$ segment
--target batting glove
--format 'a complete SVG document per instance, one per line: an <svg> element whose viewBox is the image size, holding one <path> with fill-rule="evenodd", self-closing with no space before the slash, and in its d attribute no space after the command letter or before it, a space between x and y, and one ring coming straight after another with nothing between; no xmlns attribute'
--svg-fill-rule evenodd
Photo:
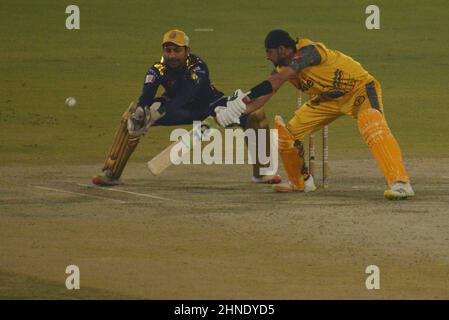
<svg viewBox="0 0 449 320"><path fill-rule="evenodd" d="M246 111L246 102L248 99L246 95L242 90L238 89L234 93L233 95L229 97L225 107L219 107L215 108L216 118L217 122L223 127L226 127L232 124L239 124L239 119Z"/></svg>
<svg viewBox="0 0 449 320"><path fill-rule="evenodd" d="M230 113L228 108L223 106L220 106L215 108L216 118L215 118L217 122L220 126L224 128L230 125L239 123L239 116L234 116Z"/></svg>

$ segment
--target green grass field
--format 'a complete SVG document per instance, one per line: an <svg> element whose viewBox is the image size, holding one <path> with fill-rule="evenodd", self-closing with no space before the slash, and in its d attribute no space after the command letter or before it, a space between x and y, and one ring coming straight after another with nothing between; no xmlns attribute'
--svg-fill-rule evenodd
<svg viewBox="0 0 449 320"><path fill-rule="evenodd" d="M447 24L449 13L447 1L377 1L381 11L381 29L368 31L365 27L365 9L370 1L346 1L337 5L333 0L316 3L305 1L210 1L172 1L169 6L162 1L130 1L125 4L119 1L78 1L81 13L81 30L65 29L65 1L17 1L3 0L0 5L0 39L2 46L0 53L0 153L2 164L101 163L109 146L120 115L131 100L139 96L144 75L148 66L160 58L160 43L163 32L175 27L185 30L191 36L192 50L207 61L216 86L228 94L238 87L246 89L264 79L271 70L271 64L264 59L263 40L269 30L280 27L288 30L294 35L308 37L351 55L381 81L384 91L384 101L389 122L402 147L406 157L439 157L448 155L449 114L447 85L449 81L448 36ZM330 143L331 158L346 157L371 157L359 134L355 122L347 117L332 124ZM144 161L167 145L169 128L154 128L138 149L132 160ZM288 85L283 88L265 109L271 118L278 113L289 119L294 107L295 91ZM72 95L79 101L76 108L65 108L64 99ZM213 28L214 32L195 32L195 28Z"/></svg>
<svg viewBox="0 0 449 320"><path fill-rule="evenodd" d="M93 298L206 299L449 299L448 211L449 165L449 41L449 6L447 0L423 1L375 1L381 11L381 30L367 30L365 9L372 1L231 1L154 1L80 0L81 30L66 30L66 6L72 3L56 0L1 0L0 11L0 299L88 299ZM382 83L385 111L392 130L399 141L417 196L409 201L394 202L383 199L384 180L360 134L354 119L342 118L330 125L330 187L324 190L317 175L318 191L310 193L277 194L269 186L250 183L250 166L174 166L159 176L151 176L143 164L169 144L170 127L154 127L143 139L123 174L124 185L113 188L95 188L90 181L100 170L120 118L130 101L138 98L147 68L160 58L162 33L177 27L190 34L192 50L207 61L215 85L228 94L239 88L246 90L266 78L273 66L265 58L263 43L266 33L277 27L325 44L355 58ZM289 119L296 107L296 91L286 84L265 108L272 124L275 113ZM81 291L65 290L66 265L77 264L81 271ZM373 264L381 267L381 290L367 290L365 268ZM65 107L64 100L71 95L79 102L75 108ZM212 28L214 32L197 32L196 28Z"/></svg>

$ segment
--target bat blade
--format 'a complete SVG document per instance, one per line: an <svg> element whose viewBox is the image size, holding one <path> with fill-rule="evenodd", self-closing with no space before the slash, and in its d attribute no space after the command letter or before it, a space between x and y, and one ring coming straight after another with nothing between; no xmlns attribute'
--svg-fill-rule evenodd
<svg viewBox="0 0 449 320"><path fill-rule="evenodd" d="M168 168L172 164L170 160L170 155L172 148L179 142L175 142L166 148L161 152L149 161L147 162L147 166L149 170L152 174L156 176L160 174Z"/></svg>
<svg viewBox="0 0 449 320"><path fill-rule="evenodd" d="M181 155L176 155L181 159L191 152L194 146L201 142L201 134L198 134L198 130L192 129L187 133L182 136L179 141L176 141L171 144L149 161L147 162L147 166L150 172L155 176L159 175L163 172L173 164L171 157L172 149L180 144L184 144L185 148L180 149L182 150ZM202 125L206 125L208 128L212 127L216 127L215 122L211 116L202 122Z"/></svg>

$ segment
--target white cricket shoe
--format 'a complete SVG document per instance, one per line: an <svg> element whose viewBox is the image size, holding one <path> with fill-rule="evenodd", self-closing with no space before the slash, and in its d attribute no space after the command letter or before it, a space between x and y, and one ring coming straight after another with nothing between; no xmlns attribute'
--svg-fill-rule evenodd
<svg viewBox="0 0 449 320"><path fill-rule="evenodd" d="M304 191L305 193L310 192L312 192L316 190L317 188L314 182L314 179L312 175L310 174L308 178L304 181Z"/></svg>
<svg viewBox="0 0 449 320"><path fill-rule="evenodd" d="M399 182L394 183L392 187L384 192L384 197L391 200L398 200L410 198L415 196L415 193L410 183L406 183L398 181Z"/></svg>

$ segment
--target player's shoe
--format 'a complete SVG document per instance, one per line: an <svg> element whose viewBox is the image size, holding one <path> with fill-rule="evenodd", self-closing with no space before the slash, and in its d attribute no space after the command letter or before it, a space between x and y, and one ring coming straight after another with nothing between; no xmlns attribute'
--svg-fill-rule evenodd
<svg viewBox="0 0 449 320"><path fill-rule="evenodd" d="M95 176L92 180L92 183L98 186L108 187L109 186L114 186L122 184L121 180L119 179L112 178L110 177L105 173L105 174Z"/></svg>
<svg viewBox="0 0 449 320"><path fill-rule="evenodd" d="M288 182L277 184L272 186L272 189L277 192L284 193L288 193L300 191L304 191L298 188L289 181Z"/></svg>
<svg viewBox="0 0 449 320"><path fill-rule="evenodd" d="M394 183L392 187L384 192L384 197L391 200L398 200L410 198L415 196L415 193L412 187L411 187L410 183L406 183L398 181L399 182Z"/></svg>
<svg viewBox="0 0 449 320"><path fill-rule="evenodd" d="M300 192L302 191L306 193L315 191L317 188L314 183L314 180L312 175L308 175L310 176L304 181L304 189L302 190L297 187L289 181L285 183L281 183L276 185L273 185L272 188L274 191L283 193Z"/></svg>
<svg viewBox="0 0 449 320"><path fill-rule="evenodd" d="M282 182L282 178L280 175L276 175L272 176L271 175L267 176L255 177L253 175L252 180L252 182L258 184L278 184Z"/></svg>
<svg viewBox="0 0 449 320"><path fill-rule="evenodd" d="M304 181L304 191L305 193L309 192L313 192L313 191L317 190L317 188L314 182L314 179L312 175L308 175L310 176Z"/></svg>

